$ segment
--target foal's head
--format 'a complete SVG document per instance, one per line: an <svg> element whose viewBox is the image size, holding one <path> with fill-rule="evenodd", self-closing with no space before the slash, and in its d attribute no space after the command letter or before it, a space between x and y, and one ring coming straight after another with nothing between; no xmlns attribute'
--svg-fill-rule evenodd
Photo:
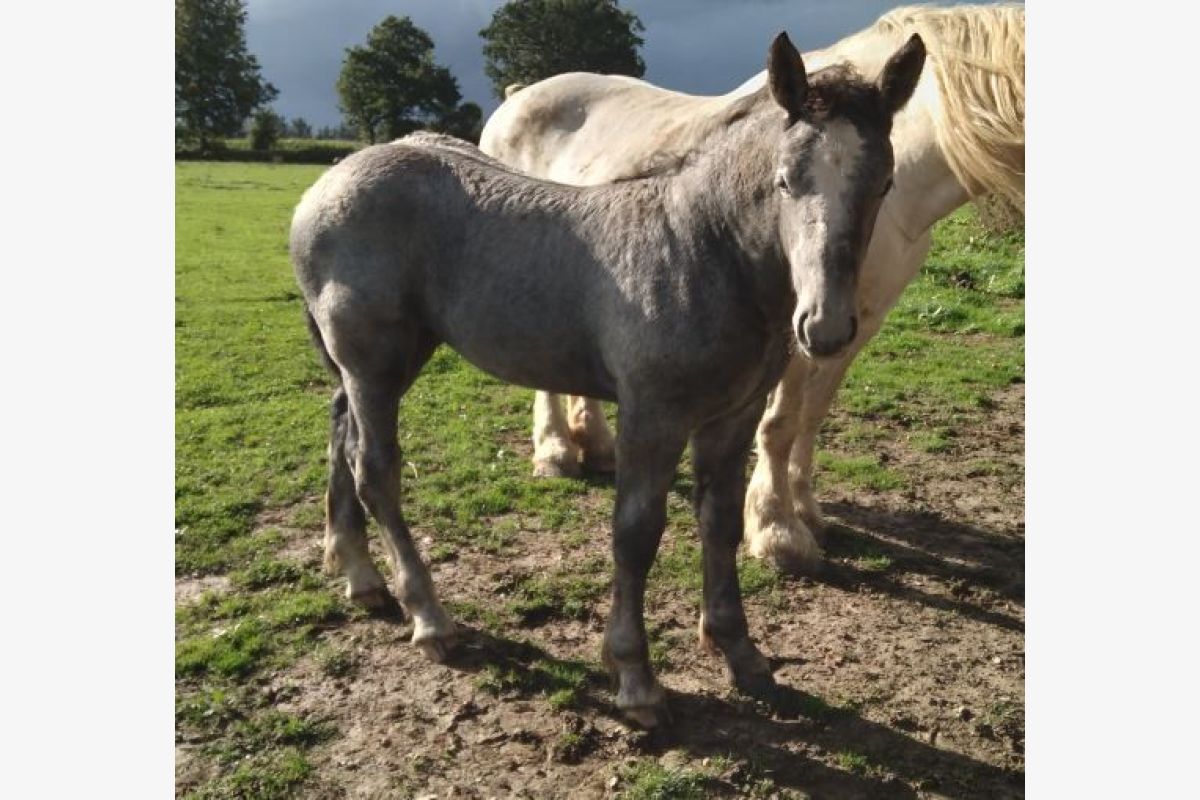
<svg viewBox="0 0 1200 800"><path fill-rule="evenodd" d="M926 49L916 34L890 58L876 84L863 81L847 66L834 66L807 76L801 57L784 32L771 45L768 64L768 84L774 100L786 113L786 127L775 157L774 186L782 194L780 227L798 299L792 322L802 351L813 357L834 356L852 341L857 331L856 302L857 278L882 200L890 187L894 161L889 137L893 115L908 101L921 75Z"/></svg>

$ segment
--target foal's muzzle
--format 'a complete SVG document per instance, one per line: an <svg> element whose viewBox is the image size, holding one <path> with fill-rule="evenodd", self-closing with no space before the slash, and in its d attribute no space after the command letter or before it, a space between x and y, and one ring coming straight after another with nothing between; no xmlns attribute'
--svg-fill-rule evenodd
<svg viewBox="0 0 1200 800"><path fill-rule="evenodd" d="M800 314L796 322L796 338L805 354L813 358L830 358L842 352L856 337L858 324L856 315L846 315L828 316L820 314L813 315L806 311Z"/></svg>

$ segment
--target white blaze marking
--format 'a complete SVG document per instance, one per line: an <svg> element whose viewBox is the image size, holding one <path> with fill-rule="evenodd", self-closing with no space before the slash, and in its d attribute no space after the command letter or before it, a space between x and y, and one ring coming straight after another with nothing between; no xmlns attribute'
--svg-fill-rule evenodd
<svg viewBox="0 0 1200 800"><path fill-rule="evenodd" d="M825 242L845 235L849 217L847 205L850 193L850 179L857 165L863 142L852 125L845 120L836 120L826 125L808 166L809 178L814 184L815 193L800 200L799 220L802 226L800 240L794 243L791 260L805 278L800 287L801 291L793 321L795 327L802 312L811 310L811 298L825 291L823 270L820 268Z"/></svg>

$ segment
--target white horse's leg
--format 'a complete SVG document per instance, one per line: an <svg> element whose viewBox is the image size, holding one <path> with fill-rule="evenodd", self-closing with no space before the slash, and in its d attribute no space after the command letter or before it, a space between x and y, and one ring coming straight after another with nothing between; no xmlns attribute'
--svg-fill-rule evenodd
<svg viewBox="0 0 1200 800"><path fill-rule="evenodd" d="M585 397L567 396L567 414L572 438L582 451L583 466L586 471L610 473L615 471L616 465L615 441L607 423L600 401Z"/></svg>
<svg viewBox="0 0 1200 800"><path fill-rule="evenodd" d="M571 431L557 395L538 391L534 401L533 454L534 475L538 477L576 477L580 476L579 449L571 438Z"/></svg>
<svg viewBox="0 0 1200 800"><path fill-rule="evenodd" d="M888 295L875 298L878 312L861 309L859 330L854 340L844 352L834 360L825 360L814 366L803 388L803 400L798 409L799 417L796 437L791 449L788 468L790 489L795 512L804 525L818 535L824 529L825 523L820 507L813 494L814 455L817 435L850 365L865 345L878 333L886 317L886 313L896 301L907 282L894 281L899 286L890 286Z"/></svg>
<svg viewBox="0 0 1200 800"><path fill-rule="evenodd" d="M821 426L847 370L860 347L855 345L846 355L833 362L823 363L814 369L804 389L796 430L796 437L790 449L788 479L794 512L807 529L818 535L824 530L825 521L813 492L813 467L816 439Z"/></svg>
<svg viewBox="0 0 1200 800"><path fill-rule="evenodd" d="M792 572L810 571L819 566L822 552L812 533L794 514L792 496L788 478L788 459L798 430L801 405L805 400L804 387L813 365L807 358L796 356L790 361L783 377L772 393L757 432L757 463L746 493L744 509L745 533L750 555L772 561L782 570Z"/></svg>

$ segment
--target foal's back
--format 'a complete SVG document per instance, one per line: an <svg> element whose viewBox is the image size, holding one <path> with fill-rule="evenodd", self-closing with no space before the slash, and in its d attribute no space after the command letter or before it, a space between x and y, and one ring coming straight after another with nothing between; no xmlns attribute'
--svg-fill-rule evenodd
<svg viewBox="0 0 1200 800"><path fill-rule="evenodd" d="M339 320L335 328L361 340L356 346L367 347L385 330L418 324L436 341L446 342L475 365L506 381L533 387L615 398L618 379L614 364L636 369L630 350L653 359L657 341L645 331L652 320L675 338L662 347L676 351L680 332L670 321L685 318L720 323L722 287L705 264L684 264L666 187L661 181L638 181L616 186L581 188L535 179L503 165L463 142L427 133L362 150L331 169L304 195L294 219L291 245L298 278L314 314Z"/></svg>

